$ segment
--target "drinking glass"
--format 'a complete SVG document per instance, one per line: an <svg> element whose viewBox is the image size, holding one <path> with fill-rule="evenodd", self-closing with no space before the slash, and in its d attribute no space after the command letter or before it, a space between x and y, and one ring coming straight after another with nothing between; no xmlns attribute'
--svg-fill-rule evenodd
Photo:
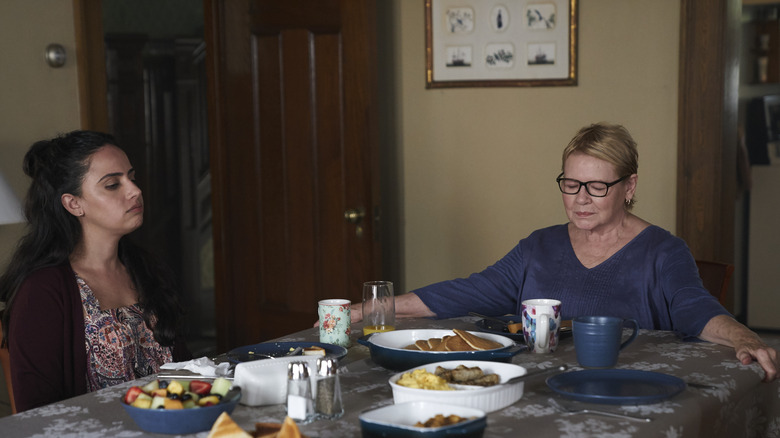
<svg viewBox="0 0 780 438"><path fill-rule="evenodd" d="M363 330L364 335L376 332L385 332L395 330L395 308L393 287L393 283L389 281L370 281L363 284L363 295L362 308L364 325Z"/></svg>

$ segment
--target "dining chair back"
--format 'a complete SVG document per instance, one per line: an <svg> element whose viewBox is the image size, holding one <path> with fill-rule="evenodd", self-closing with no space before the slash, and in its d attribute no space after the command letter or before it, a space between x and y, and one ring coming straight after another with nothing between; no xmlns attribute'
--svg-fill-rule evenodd
<svg viewBox="0 0 780 438"><path fill-rule="evenodd" d="M712 261L696 260L697 267L704 286L711 294L717 298L721 305L725 306L727 293L729 286L730 280L734 271L734 265L732 264Z"/></svg>
<svg viewBox="0 0 780 438"><path fill-rule="evenodd" d="M17 411L15 406L11 379L10 362L9 353L7 347L2 347L0 350L0 366L2 367L8 393L8 397L10 402L12 412L14 415ZM0 340L2 340L3 334L2 327L0 324Z"/></svg>

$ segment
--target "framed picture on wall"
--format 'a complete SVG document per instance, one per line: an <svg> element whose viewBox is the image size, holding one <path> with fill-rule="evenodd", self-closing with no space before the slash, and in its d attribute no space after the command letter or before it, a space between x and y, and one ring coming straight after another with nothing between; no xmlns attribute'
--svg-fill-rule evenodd
<svg viewBox="0 0 780 438"><path fill-rule="evenodd" d="M498 3L475 0L425 0L426 34L426 88L475 87L571 86L577 84L577 0L504 0Z"/></svg>

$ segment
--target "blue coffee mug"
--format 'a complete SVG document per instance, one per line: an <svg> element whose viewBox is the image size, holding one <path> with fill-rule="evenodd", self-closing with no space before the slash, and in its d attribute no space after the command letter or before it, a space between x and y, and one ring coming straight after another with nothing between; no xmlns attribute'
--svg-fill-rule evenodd
<svg viewBox="0 0 780 438"><path fill-rule="evenodd" d="M573 319L572 328L577 359L580 365L587 368L607 368L614 367L617 363L619 352L636 339L639 326L635 319L626 319L610 316L582 316ZM633 325L633 330L630 336L626 341L621 343L624 325Z"/></svg>

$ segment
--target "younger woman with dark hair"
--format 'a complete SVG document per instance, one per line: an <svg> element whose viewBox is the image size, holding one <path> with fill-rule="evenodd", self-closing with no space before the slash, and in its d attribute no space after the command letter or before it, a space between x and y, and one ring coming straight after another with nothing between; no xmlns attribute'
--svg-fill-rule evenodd
<svg viewBox="0 0 780 438"><path fill-rule="evenodd" d="M24 158L23 170L33 179L24 204L28 227L0 281L0 301L5 303L2 319L5 345L9 348L14 399L18 412L155 373L166 362L185 360L191 356L176 332L181 315L173 273L126 237L143 224L143 197L135 182L135 170L112 136L98 132L76 131L55 138L34 143Z"/></svg>

